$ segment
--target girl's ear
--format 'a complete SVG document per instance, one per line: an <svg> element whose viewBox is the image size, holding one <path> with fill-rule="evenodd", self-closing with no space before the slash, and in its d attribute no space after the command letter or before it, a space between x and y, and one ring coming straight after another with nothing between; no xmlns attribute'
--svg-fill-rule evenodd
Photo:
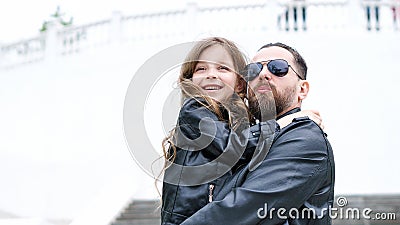
<svg viewBox="0 0 400 225"><path fill-rule="evenodd" d="M235 88L235 92L238 93L242 92L244 89L246 84L244 80L243 79L239 79L237 83Z"/></svg>

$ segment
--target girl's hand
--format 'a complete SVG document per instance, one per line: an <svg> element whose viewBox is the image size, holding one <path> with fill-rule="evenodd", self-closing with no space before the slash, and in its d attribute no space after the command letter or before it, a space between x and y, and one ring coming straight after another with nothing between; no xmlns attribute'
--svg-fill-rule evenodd
<svg viewBox="0 0 400 225"><path fill-rule="evenodd" d="M321 129L324 129L324 125L321 117L319 111L315 110L304 110L302 111L288 115L278 120L277 121L281 128L283 128L289 124L293 121L293 119L302 117L307 116L321 127Z"/></svg>

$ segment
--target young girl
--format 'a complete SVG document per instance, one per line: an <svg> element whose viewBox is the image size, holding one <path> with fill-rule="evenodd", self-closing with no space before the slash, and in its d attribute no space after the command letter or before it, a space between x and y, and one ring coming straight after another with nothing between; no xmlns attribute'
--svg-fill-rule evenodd
<svg viewBox="0 0 400 225"><path fill-rule="evenodd" d="M233 173L240 166L248 163L253 156L259 137L272 140L276 124L275 120L250 127L253 122L244 103L246 88L246 83L236 71L240 71L247 64L243 55L234 43L224 38L211 37L196 44L187 56L180 72L179 81L184 102L179 114L176 128L163 140L164 155L166 159L166 165L162 193L161 223L165 225L179 224L203 207L217 195L223 184Z"/></svg>

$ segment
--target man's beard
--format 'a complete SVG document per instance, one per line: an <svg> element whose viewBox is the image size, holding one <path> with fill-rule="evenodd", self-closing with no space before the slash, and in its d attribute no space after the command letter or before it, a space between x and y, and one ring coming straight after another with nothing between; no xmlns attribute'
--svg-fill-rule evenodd
<svg viewBox="0 0 400 225"><path fill-rule="evenodd" d="M252 94L249 99L249 109L252 115L257 119L261 121L267 121L273 119L275 119L276 115L275 101L273 95L271 91L268 92L255 94L257 95Z"/></svg>
<svg viewBox="0 0 400 225"><path fill-rule="evenodd" d="M273 119L275 119L276 115L275 99L274 98L272 91L270 91L262 93L258 93L256 90L262 85L270 85L267 83L259 83L259 84L255 86L253 90L249 88L249 110L252 115L257 119L261 121L267 121Z"/></svg>
<svg viewBox="0 0 400 225"><path fill-rule="evenodd" d="M256 92L256 95L250 88L249 93L249 109L252 115L257 119L261 121L266 121L271 119L275 119L277 115L279 115L287 109L292 105L295 97L295 88L289 87L280 92L276 90L274 86L270 85L271 89L272 91L261 93ZM256 86L253 90L257 90L259 86L264 85L269 85L267 81L266 83L261 83Z"/></svg>

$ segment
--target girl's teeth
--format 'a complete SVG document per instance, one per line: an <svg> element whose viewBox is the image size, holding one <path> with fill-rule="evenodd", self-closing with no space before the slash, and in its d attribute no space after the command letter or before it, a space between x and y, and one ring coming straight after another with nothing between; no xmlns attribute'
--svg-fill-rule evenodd
<svg viewBox="0 0 400 225"><path fill-rule="evenodd" d="M221 89L219 87L215 86L209 86L204 89L209 90L216 90Z"/></svg>

